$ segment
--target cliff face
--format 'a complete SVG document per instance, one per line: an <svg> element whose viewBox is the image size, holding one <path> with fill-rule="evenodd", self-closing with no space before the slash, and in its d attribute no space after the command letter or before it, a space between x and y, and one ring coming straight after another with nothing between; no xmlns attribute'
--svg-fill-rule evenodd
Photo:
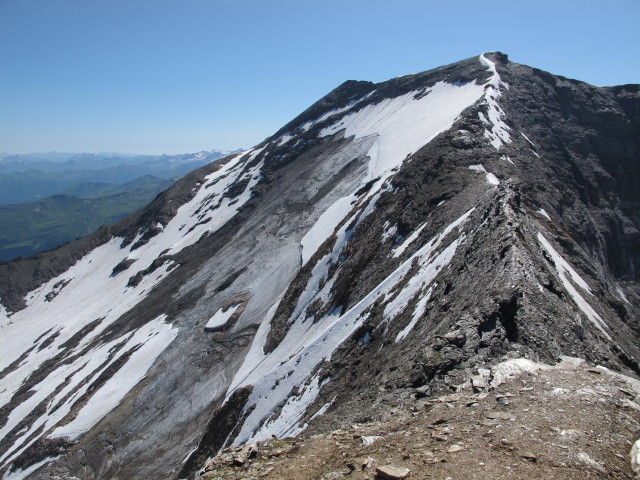
<svg viewBox="0 0 640 480"><path fill-rule="evenodd" d="M638 375L639 252L640 98L638 86L599 88L513 63L502 54L492 53L426 72L380 83L346 82L258 146L192 173L136 214L93 235L25 261L0 266L1 331L10 346L1 356L0 461L9 478L63 475L91 478L191 475L223 445L297 434L310 425L341 425L385 408L380 391L423 391L462 382L474 368L512 357L552 362L566 354Z"/></svg>

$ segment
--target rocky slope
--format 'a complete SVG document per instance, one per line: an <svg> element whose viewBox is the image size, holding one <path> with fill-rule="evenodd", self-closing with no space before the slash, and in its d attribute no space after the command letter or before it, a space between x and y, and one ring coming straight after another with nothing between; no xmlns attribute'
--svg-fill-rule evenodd
<svg viewBox="0 0 640 480"><path fill-rule="evenodd" d="M491 53L419 74L397 78L384 83L346 82L260 145L190 174L136 214L60 249L0 267L0 331L7 346L0 356L0 464L6 478L73 476L80 478L193 477L221 447L301 434L308 428L343 428L387 408L381 390L407 396L462 383L473 369L513 357L553 363L562 355L577 357L632 375L640 373L638 335L640 238L638 213L640 168L640 94L638 86L594 87L510 62L504 54Z"/></svg>
<svg viewBox="0 0 640 480"><path fill-rule="evenodd" d="M498 479L635 478L628 455L640 430L638 420L640 384L636 380L616 374L603 367L593 367L565 356L558 365L554 366L519 360L509 360L458 385L451 385L438 395L425 398L424 393L382 389L379 394L387 405L370 419L332 430L322 421L297 438L268 440L239 447L228 447L206 463L198 479L253 479L296 480L436 478Z"/></svg>

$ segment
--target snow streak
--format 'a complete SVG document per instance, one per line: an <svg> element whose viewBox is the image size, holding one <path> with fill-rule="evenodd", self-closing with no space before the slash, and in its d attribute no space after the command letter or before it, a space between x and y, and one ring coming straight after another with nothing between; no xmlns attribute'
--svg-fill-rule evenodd
<svg viewBox="0 0 640 480"><path fill-rule="evenodd" d="M462 235L452 240L440 253L436 254L438 248L456 228L460 228L472 212L473 208L459 218L407 259L360 301L344 312L341 307L330 310L319 319L307 318L307 308L313 301L330 302L330 286L340 273L340 267L327 279L329 260L338 258L349 234L344 225L338 233L333 251L319 261L311 276L294 312L289 319L287 334L274 351L266 355L257 354L263 343L252 349L255 353L248 356L228 392L227 397L237 388L244 385L253 385L253 390L246 405L256 405L248 415L235 441L236 444L266 439L273 435L279 436L297 434L305 427L298 422L307 408L317 396L315 380L308 380L309 372L313 372L320 363L329 359L333 353L368 317L370 307L379 299L388 304L388 322L400 311L400 304L429 288L437 274L450 262L457 247L463 239ZM270 315L261 325L257 341L264 342L271 318ZM277 406L289 397L293 388L301 392L286 402L287 410L276 414ZM416 261L422 267L411 278L407 277ZM424 306L417 305L413 316L418 315ZM322 280L324 284L323 288L318 288ZM357 213L352 219L357 222ZM415 320L407 332L416 324ZM428 298L428 290L423 296Z"/></svg>
<svg viewBox="0 0 640 480"><path fill-rule="evenodd" d="M0 308L0 333L3 339L3 348L0 352L0 369L7 372L0 380L0 408L9 406L6 421L0 429L0 440L10 438L11 444L0 452L0 468L7 466L31 445L44 436L79 438L114 408L145 375L157 358L175 338L179 330L167 322L164 314L108 341L104 339L118 319L145 298L154 287L168 275L175 264L171 259L146 275L135 286L129 285L129 279L147 268L162 255L175 254L225 224L251 196L251 189L258 182L262 163L251 163L260 152L251 150L232 159L194 188L195 196L179 208L174 218L165 225L156 225L158 233L145 245L135 244L146 232L141 230L134 241L123 247L123 238L115 238L91 251L65 272L29 293L26 298L26 308L10 315L4 308ZM226 192L232 186L244 180L246 187L240 194L232 198ZM134 261L128 269L114 274L114 267L126 259ZM71 411L77 411L72 420L67 418Z"/></svg>
<svg viewBox="0 0 640 480"><path fill-rule="evenodd" d="M596 327L604 334L607 339L611 340L610 336L605 329L606 323L580 294L574 286L574 283L587 294L593 295L588 285L567 262L563 259L561 255L555 251L550 243L539 231L537 237L542 246L552 258L558 275L564 287L579 308Z"/></svg>
<svg viewBox="0 0 640 480"><path fill-rule="evenodd" d="M505 114L496 101L502 96L501 90L509 88L507 83L503 82L498 73L494 62L486 58L484 54L479 57L482 64L485 65L492 75L485 85L485 92L484 97L487 108L488 120L481 111L478 116L487 127L484 131L484 136L487 137L496 150L499 150L501 146L512 141L509 134L510 129L503 120Z"/></svg>

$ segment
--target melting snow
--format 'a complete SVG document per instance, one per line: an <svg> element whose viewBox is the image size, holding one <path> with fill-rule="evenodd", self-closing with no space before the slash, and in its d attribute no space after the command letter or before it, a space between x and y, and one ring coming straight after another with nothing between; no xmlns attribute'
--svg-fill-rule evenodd
<svg viewBox="0 0 640 480"><path fill-rule="evenodd" d="M547 220L551 221L551 218L545 210L541 208L536 212L538 213L545 217Z"/></svg>
<svg viewBox="0 0 640 480"><path fill-rule="evenodd" d="M487 112L489 117L488 121L481 111L478 116L487 126L491 126L491 130L485 129L484 135L497 150L504 144L511 143L511 139L509 133L510 129L503 120L505 114L497 103L497 99L501 97L501 89L508 89L508 85L502 81L496 69L494 62L486 58L483 53L480 57L481 63L485 65L492 74L492 75L485 85L485 102L488 106Z"/></svg>
<svg viewBox="0 0 640 480"><path fill-rule="evenodd" d="M483 86L471 82L458 86L438 81L424 96L417 98L418 91L410 92L404 95L367 106L356 112L348 114L334 124L322 130L321 136L331 135L345 129L345 136L360 138L375 134L378 138L378 155L370 161L367 181L380 176L385 172L399 166L406 157L428 143L440 133L449 129L463 110L477 101L483 94Z"/></svg>
<svg viewBox="0 0 640 480"><path fill-rule="evenodd" d="M7 421L0 430L0 439L4 438L24 419L30 416L30 422L0 459L4 466L39 438L38 431L45 433L57 427L52 435L77 437L90 428L123 398L144 376L148 368L176 336L178 330L164 323L164 317L159 317L136 330L110 342L100 344L97 340L115 321L141 301L168 272L173 263L169 261L144 277L136 287L127 286L129 278L144 270L163 252L173 254L196 242L202 235L216 230L232 217L251 196L251 188L257 183L262 163L246 167L261 151L251 150L237 156L208 176L190 201L180 207L173 219L163 226L153 240L132 251L132 245L121 248L123 238L115 238L91 251L63 274L38 287L26 296L27 307L9 316L4 308L0 308L0 329L3 339L3 348L0 352L0 371L24 354L25 360L0 380L0 407L7 405L23 383L43 365L63 353L64 357L48 375L33 386L31 395L7 413ZM107 367L127 353L132 354L121 369L96 391L74 420L62 427L58 424ZM249 182L244 191L234 199L221 199L226 189L241 178L248 178ZM137 259L127 270L113 276L113 268L126 258ZM93 329L87 329L77 344L62 350L62 345L91 324ZM59 391L42 412L34 415L34 410L55 390ZM61 281L70 282L61 289ZM146 232L140 231L136 241Z"/></svg>
<svg viewBox="0 0 640 480"><path fill-rule="evenodd" d="M578 292L574 286L574 283L585 292L590 295L593 295L587 284L563 258L555 251L551 245L539 231L537 237L542 246L552 258L559 277L563 285L576 304L593 324L610 340L612 339L605 329L606 324L603 320L588 303Z"/></svg>
<svg viewBox="0 0 640 480"><path fill-rule="evenodd" d="M628 304L630 304L630 303L626 296L620 287L616 287L616 290L618 294L623 301Z"/></svg>
<svg viewBox="0 0 640 480"><path fill-rule="evenodd" d="M244 385L254 385L247 405L255 404L255 408L249 412L239 433L235 440L236 444L265 437L276 431L289 434L305 427L297 424L308 406L317 396L314 380L304 389L302 395L290 401L291 406L277 418L270 418L279 404L288 397L293 388L301 388L307 379L308 373L324 360L328 360L336 348L358 328L367 317L370 306L378 299L387 299L410 271L415 260L422 264L419 282L414 282L417 288L429 287L425 283L437 273L436 264L442 268L452 256L459 239L454 240L441 254L431 258L436 247L456 228L460 227L471 213L472 209L450 225L404 262L360 301L344 313L339 309L331 311L314 321L306 317L306 306L317 298L323 298L331 281L327 282L319 293L316 283L325 278L328 258L339 253L346 242L346 226L341 227L334 251L318 262L307 284L308 294L302 293L299 303L289 321L287 334L274 351L267 355L261 352L275 308L275 305L262 323L250 352L228 391L227 397L237 388ZM256 428L268 417L270 421L255 435Z"/></svg>
<svg viewBox="0 0 640 480"><path fill-rule="evenodd" d="M221 309L219 310L210 318L205 327L206 330L213 330L221 328L225 325L240 306L240 302L229 307L225 310Z"/></svg>
<svg viewBox="0 0 640 480"><path fill-rule="evenodd" d="M426 307L431 295L434 286L430 287L427 291L420 299L416 305L411 320L404 329L399 332L395 338L395 342L398 342L406 337L414 327L426 311Z"/></svg>
<svg viewBox="0 0 640 480"><path fill-rule="evenodd" d="M405 240L393 250L392 255L394 258L398 258L419 236L422 231L427 225L426 221L425 223L420 226Z"/></svg>
<svg viewBox="0 0 640 480"><path fill-rule="evenodd" d="M485 176L488 183L492 185L499 185L500 183L496 176L493 173L487 172L483 165L479 164L475 164L477 165L472 165L468 167L471 170L482 172L486 174Z"/></svg>

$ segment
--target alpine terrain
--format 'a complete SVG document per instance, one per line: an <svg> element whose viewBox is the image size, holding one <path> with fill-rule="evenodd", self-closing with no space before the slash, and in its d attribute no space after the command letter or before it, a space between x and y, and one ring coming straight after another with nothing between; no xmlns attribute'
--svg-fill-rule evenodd
<svg viewBox="0 0 640 480"><path fill-rule="evenodd" d="M506 54L492 52L429 71L378 83L346 81L259 145L193 171L134 214L64 246L24 260L0 265L0 473L6 478L215 478L216 453L241 451L244 445L340 430L354 438L352 428L394 416L403 419L403 400L433 399L447 411L515 406L561 423L572 397L534 404L489 393L518 369L573 381L574 388L598 390L588 375L618 383L614 393L592 403L605 418L624 400L629 429L614 430L623 464L617 478L630 478L629 450L640 434L639 384L632 379L640 373L640 86L596 87L508 61ZM586 458L607 471L595 455L606 450L593 432ZM407 470L382 466L376 478L406 478ZM598 432L598 416L584 414L584 431ZM243 459L232 459L229 472L252 471ZM586 366L561 371L549 365L580 363ZM365 426L361 439L384 435ZM451 428L458 428L464 416L450 419ZM356 479L361 466L349 464ZM309 478L321 478L320 466Z"/></svg>

